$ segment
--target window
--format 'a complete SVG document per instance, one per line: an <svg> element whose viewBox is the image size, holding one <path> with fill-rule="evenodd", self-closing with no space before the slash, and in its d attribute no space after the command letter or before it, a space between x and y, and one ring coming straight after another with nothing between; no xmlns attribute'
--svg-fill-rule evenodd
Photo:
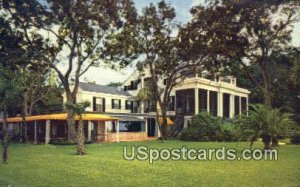
<svg viewBox="0 0 300 187"><path fill-rule="evenodd" d="M120 121L119 124L119 131L122 132L144 132L145 130L145 126L144 122L136 121Z"/></svg>
<svg viewBox="0 0 300 187"><path fill-rule="evenodd" d="M199 89L199 98L200 96L199 101L200 112L206 112L207 110L207 90L201 89Z"/></svg>
<svg viewBox="0 0 300 187"><path fill-rule="evenodd" d="M242 97L241 100L241 108L242 112L246 112L247 110L247 98L246 97Z"/></svg>
<svg viewBox="0 0 300 187"><path fill-rule="evenodd" d="M169 101L168 110L170 111L174 111L175 109L175 96L171 96L169 97Z"/></svg>
<svg viewBox="0 0 300 187"><path fill-rule="evenodd" d="M223 96L223 117L228 118L230 117L230 94L224 93Z"/></svg>
<svg viewBox="0 0 300 187"><path fill-rule="evenodd" d="M195 114L195 93L194 89L186 89L184 90L177 90L176 93L176 113L180 114L191 115Z"/></svg>
<svg viewBox="0 0 300 187"><path fill-rule="evenodd" d="M128 110L132 110L133 102L134 101L126 100L126 102L125 109Z"/></svg>
<svg viewBox="0 0 300 187"><path fill-rule="evenodd" d="M235 101L235 115L239 115L240 113L240 97L239 96L235 96L234 99L235 99L234 103Z"/></svg>
<svg viewBox="0 0 300 187"><path fill-rule="evenodd" d="M100 112L105 112L105 98L97 97L93 97L93 111Z"/></svg>
<svg viewBox="0 0 300 187"><path fill-rule="evenodd" d="M218 93L214 91L210 91L209 94L210 98L209 102L210 100L209 106L210 104L210 114L214 115L212 116L217 116L218 104Z"/></svg>
<svg viewBox="0 0 300 187"><path fill-rule="evenodd" d="M112 109L121 109L121 100L119 99L112 99Z"/></svg>
<svg viewBox="0 0 300 187"><path fill-rule="evenodd" d="M132 109L133 109L132 112L134 113L138 113L139 103L139 101L135 100L137 101L132 101L132 106L133 104Z"/></svg>

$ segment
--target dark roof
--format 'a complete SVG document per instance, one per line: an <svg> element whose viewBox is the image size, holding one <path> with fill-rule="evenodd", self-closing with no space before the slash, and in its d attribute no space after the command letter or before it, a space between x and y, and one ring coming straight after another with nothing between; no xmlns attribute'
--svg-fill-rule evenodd
<svg viewBox="0 0 300 187"><path fill-rule="evenodd" d="M79 83L79 87L84 91L94 92L99 93L103 93L117 95L132 96L129 92L125 91L121 88L114 87L110 86L99 85L86 83Z"/></svg>

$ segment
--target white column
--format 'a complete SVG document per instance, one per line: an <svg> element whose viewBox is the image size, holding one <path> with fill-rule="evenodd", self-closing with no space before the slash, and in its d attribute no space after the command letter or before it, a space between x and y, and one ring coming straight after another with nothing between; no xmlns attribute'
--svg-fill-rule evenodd
<svg viewBox="0 0 300 187"><path fill-rule="evenodd" d="M114 122L116 123L116 142L119 142L119 121Z"/></svg>
<svg viewBox="0 0 300 187"><path fill-rule="evenodd" d="M188 126L188 121L184 116L184 127L182 128L187 128Z"/></svg>
<svg viewBox="0 0 300 187"><path fill-rule="evenodd" d="M148 135L148 121L146 117L145 119L145 131L147 137Z"/></svg>
<svg viewBox="0 0 300 187"><path fill-rule="evenodd" d="M37 121L34 121L34 144L37 144Z"/></svg>
<svg viewBox="0 0 300 187"><path fill-rule="evenodd" d="M247 117L248 115L249 108L249 104L248 101L249 103L248 99L249 100L247 95L246 100L246 105Z"/></svg>
<svg viewBox="0 0 300 187"><path fill-rule="evenodd" d="M230 113L230 118L233 118L234 117L234 113L235 109L234 110L235 106L234 96L232 93L230 96L230 106L229 104L230 108L230 112L229 115Z"/></svg>
<svg viewBox="0 0 300 187"><path fill-rule="evenodd" d="M47 120L45 126L45 144L48 144L50 141L50 129L51 121L49 120Z"/></svg>
<svg viewBox="0 0 300 187"><path fill-rule="evenodd" d="M210 92L211 91L207 90L207 111L209 114L210 110Z"/></svg>
<svg viewBox="0 0 300 187"><path fill-rule="evenodd" d="M198 114L199 112L199 89L197 88L195 88L195 114Z"/></svg>
<svg viewBox="0 0 300 187"><path fill-rule="evenodd" d="M141 109L140 113L144 113L144 105L145 105L144 101L140 101L140 109ZM142 77L141 80L141 89L145 88L144 87L144 77Z"/></svg>
<svg viewBox="0 0 300 187"><path fill-rule="evenodd" d="M242 114L242 108L241 101L242 103L241 98L243 97L239 96L239 114Z"/></svg>
<svg viewBox="0 0 300 187"><path fill-rule="evenodd" d="M88 141L92 141L91 140L92 126L92 124L93 126L92 121L88 121Z"/></svg>
<svg viewBox="0 0 300 187"><path fill-rule="evenodd" d="M220 90L218 93L218 115L219 117L223 117L223 94Z"/></svg>
<svg viewBox="0 0 300 187"><path fill-rule="evenodd" d="M107 138L108 135L107 127L107 125L108 127L107 122L104 122L104 141L107 141L108 136Z"/></svg>

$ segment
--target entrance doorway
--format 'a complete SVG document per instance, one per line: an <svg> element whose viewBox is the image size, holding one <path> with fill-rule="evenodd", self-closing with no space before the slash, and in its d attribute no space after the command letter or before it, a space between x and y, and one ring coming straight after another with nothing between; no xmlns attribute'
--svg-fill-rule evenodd
<svg viewBox="0 0 300 187"><path fill-rule="evenodd" d="M155 135L155 129L156 131L155 126L156 123L154 118L148 118L147 120L148 126L148 130L147 128L148 133L148 137L154 137Z"/></svg>

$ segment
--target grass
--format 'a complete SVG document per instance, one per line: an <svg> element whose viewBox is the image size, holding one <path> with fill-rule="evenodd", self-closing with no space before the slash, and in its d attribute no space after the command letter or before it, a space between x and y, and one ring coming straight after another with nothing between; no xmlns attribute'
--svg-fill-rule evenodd
<svg viewBox="0 0 300 187"><path fill-rule="evenodd" d="M0 163L0 186L105 186L196 186L300 186L300 145L284 145L279 148L279 161L220 161L157 161L150 165L148 161L127 161L123 159L123 145L145 145L152 148L180 148L183 146L190 148L219 148L224 146L241 150L248 146L248 143L223 143L209 142L205 143L197 142L186 142L171 140L164 143L158 141L123 143L115 143L93 144L87 145L88 155L81 157L74 155L75 150L73 146L35 145L11 144L9 148L9 163L5 165ZM256 147L262 147L260 143L256 143Z"/></svg>

